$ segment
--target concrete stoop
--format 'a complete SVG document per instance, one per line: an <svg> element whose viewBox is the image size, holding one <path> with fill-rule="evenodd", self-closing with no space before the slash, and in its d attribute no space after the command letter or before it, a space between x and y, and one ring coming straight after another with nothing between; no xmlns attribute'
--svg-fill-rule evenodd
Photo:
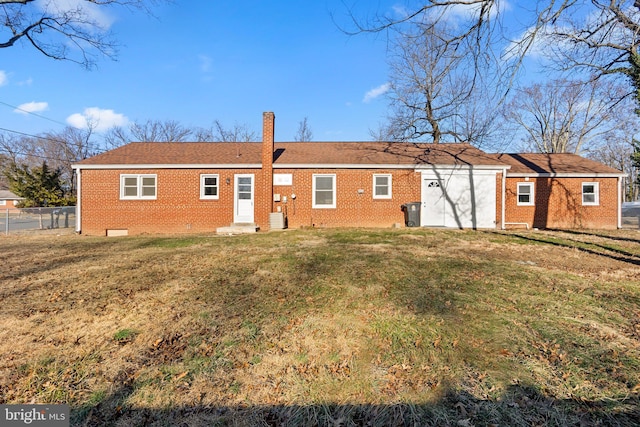
<svg viewBox="0 0 640 427"><path fill-rule="evenodd" d="M246 224L231 224L230 226L220 227L216 229L216 234L226 235L245 234L256 233L260 228L254 223L250 224Z"/></svg>

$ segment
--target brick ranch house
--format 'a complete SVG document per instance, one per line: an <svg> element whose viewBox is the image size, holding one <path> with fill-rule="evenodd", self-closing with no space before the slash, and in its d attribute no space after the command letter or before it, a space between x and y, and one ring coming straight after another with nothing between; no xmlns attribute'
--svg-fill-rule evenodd
<svg viewBox="0 0 640 427"><path fill-rule="evenodd" d="M8 190L0 190L0 213L3 211L16 212L20 210L16 206L23 198L16 195Z"/></svg>
<svg viewBox="0 0 640 427"><path fill-rule="evenodd" d="M400 208L404 203L419 202L419 226L465 228L505 228L510 226L586 228L616 228L620 226L621 172L575 155L488 154L468 144L440 144L377 142L274 142L275 115L267 111L263 116L263 139L261 143L158 143L134 142L75 164L78 194L77 231L88 235L113 235L151 233L185 233L210 232L234 224L250 224L257 229L281 228L284 222L289 227L387 227L405 223L405 212Z"/></svg>

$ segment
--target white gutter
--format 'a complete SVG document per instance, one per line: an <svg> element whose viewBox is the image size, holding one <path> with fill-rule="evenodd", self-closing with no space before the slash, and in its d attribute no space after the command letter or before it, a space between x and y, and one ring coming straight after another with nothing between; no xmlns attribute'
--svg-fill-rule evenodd
<svg viewBox="0 0 640 427"><path fill-rule="evenodd" d="M575 178L619 178L627 175L626 174L606 173L515 173L509 172L509 178Z"/></svg>
<svg viewBox="0 0 640 427"><path fill-rule="evenodd" d="M262 164L109 164L91 165L77 164L72 166L72 168L78 170L82 169L103 170L126 169L260 169Z"/></svg>
<svg viewBox="0 0 640 427"><path fill-rule="evenodd" d="M411 164L273 164L273 169L414 169L417 171L436 169L441 170L490 170L503 169L504 165L433 165ZM103 170L126 169L260 169L262 164L99 164L90 164L86 165L82 164L76 164L71 167L78 170L83 169Z"/></svg>

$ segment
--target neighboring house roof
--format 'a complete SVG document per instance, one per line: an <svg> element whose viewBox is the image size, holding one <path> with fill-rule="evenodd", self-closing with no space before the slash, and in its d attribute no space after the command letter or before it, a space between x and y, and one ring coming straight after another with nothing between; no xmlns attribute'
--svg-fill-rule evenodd
<svg viewBox="0 0 640 427"><path fill-rule="evenodd" d="M409 166L428 165L491 166L505 168L505 164L494 156L488 154L468 144L444 144L381 142L281 142L274 144L274 167L303 166L347 166L388 165ZM76 167L86 168L102 166L133 166L137 165L192 166L202 165L247 166L260 167L261 161L262 143L253 142L224 143L220 142L182 143L166 142L134 142L77 163Z"/></svg>
<svg viewBox="0 0 640 427"><path fill-rule="evenodd" d="M10 191L6 190L0 190L0 200L22 200L23 198L16 195Z"/></svg>
<svg viewBox="0 0 640 427"><path fill-rule="evenodd" d="M508 175L512 176L517 175L534 175L551 176L564 175L587 176L626 176L622 172L598 162L579 156L575 154L565 153L543 154L539 153L507 153L494 155L498 160L511 166Z"/></svg>

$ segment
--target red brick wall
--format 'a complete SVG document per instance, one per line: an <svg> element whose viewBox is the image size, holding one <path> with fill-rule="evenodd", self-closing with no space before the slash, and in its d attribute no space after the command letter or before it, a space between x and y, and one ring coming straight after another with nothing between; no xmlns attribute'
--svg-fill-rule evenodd
<svg viewBox="0 0 640 427"><path fill-rule="evenodd" d="M421 174L410 170L339 170L331 169L313 170L301 169L291 170L275 169L276 174L293 174L293 186L275 186L273 192L287 197L287 203L279 202L274 204L280 207L287 217L289 228L306 227L390 227L396 223L404 224L404 214L401 209L401 204L421 200ZM336 208L312 208L313 174L336 174ZM392 174L392 199L373 199L373 174ZM296 195L295 201L291 197L292 193Z"/></svg>
<svg viewBox="0 0 640 427"><path fill-rule="evenodd" d="M274 186L273 193L288 197L286 202L273 202L273 196L263 192L270 187L261 170L255 169L231 170L182 169L139 170L82 170L81 231L86 234L104 235L107 229L127 229L130 234L151 233L180 233L213 232L218 227L233 223L234 175L240 173L255 174L255 222L263 230L268 230L268 214L280 207L287 217L289 228L309 227L389 227L396 223L404 224L404 214L400 207L403 203L421 200L421 174L412 170L318 170L304 169L288 170L276 169L274 173L287 173L293 175L293 186ZM525 180L520 178L507 178L506 191L506 222L525 222L536 228L617 228L617 178L588 179L576 178L533 178L536 202L534 206L516 206L516 184ZM136 174L157 174L157 200L120 200L120 174ZM313 209L312 204L313 173L336 174L336 209ZM200 200L200 177L202 173L219 174L219 200ZM373 175L387 173L392 175L392 199L373 199ZM582 182L599 182L599 206L582 206ZM499 227L501 218L501 179L496 179L497 199L496 220ZM290 197L296 193L296 200Z"/></svg>
<svg viewBox="0 0 640 427"><path fill-rule="evenodd" d="M0 215L4 214L7 210L12 213L20 211L19 210L19 209L15 207L14 200L7 200L6 199L5 204L0 204Z"/></svg>
<svg viewBox="0 0 640 427"><path fill-rule="evenodd" d="M89 169L81 171L81 230L83 234L98 235L105 235L107 229L129 229L129 234L152 233L177 233L214 232L217 227L230 225L233 221L234 181L234 174L239 173L255 174L256 194L263 182L260 170L253 169L237 170L178 169L110 170L95 170ZM157 174L157 200L120 200L120 174ZM200 174L219 174L219 200L200 200ZM259 215L256 208L256 222L263 225L269 216L264 214Z"/></svg>
<svg viewBox="0 0 640 427"><path fill-rule="evenodd" d="M421 174L410 170L286 170L276 169L275 173L291 173L293 177L293 186L275 186L273 193L288 197L287 203L273 201L273 195L263 195L266 184L262 171L254 169L233 170L179 169L137 170L88 170L81 171L81 230L84 235L105 235L107 229L127 229L129 234L152 233L181 233L214 232L217 227L230 225L233 221L234 185L234 174L245 173L255 174L255 222L263 230L268 230L268 214L280 207L287 215L289 227L337 227L350 226L373 227L390 227L395 223L404 224L404 214L399 207L405 202L420 201ZM120 174L157 174L157 200L120 200ZM336 209L312 209L312 177L314 173L336 173ZM200 200L200 175L204 174L219 174L219 200ZM387 173L392 175L392 199L373 199L373 173ZM296 200L291 199L291 194L296 194Z"/></svg>
<svg viewBox="0 0 640 427"><path fill-rule="evenodd" d="M617 229L618 201L618 189L617 178L531 178L527 181L523 178L512 178L507 178L506 187L506 222L524 222L535 228L556 228L575 229L579 228L594 229ZM517 206L517 186L518 182L533 182L535 202L535 206ZM599 182L599 206L582 206L582 184L586 182Z"/></svg>

